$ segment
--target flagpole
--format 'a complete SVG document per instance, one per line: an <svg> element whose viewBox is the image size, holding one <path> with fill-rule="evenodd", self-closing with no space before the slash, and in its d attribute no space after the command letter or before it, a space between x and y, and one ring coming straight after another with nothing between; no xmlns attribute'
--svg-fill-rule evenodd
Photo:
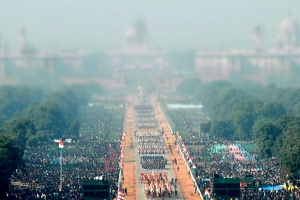
<svg viewBox="0 0 300 200"><path fill-rule="evenodd" d="M59 190L61 193L62 187L62 149L60 149L60 183Z"/></svg>

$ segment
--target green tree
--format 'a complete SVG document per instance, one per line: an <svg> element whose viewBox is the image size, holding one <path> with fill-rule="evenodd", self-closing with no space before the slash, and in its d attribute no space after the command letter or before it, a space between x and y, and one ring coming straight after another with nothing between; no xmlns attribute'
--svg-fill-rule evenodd
<svg viewBox="0 0 300 200"><path fill-rule="evenodd" d="M258 95L259 95L263 87L262 86L260 83L254 82L250 80L246 79L243 79L234 84L234 87L241 89L251 95L257 96Z"/></svg>
<svg viewBox="0 0 300 200"><path fill-rule="evenodd" d="M241 110L246 112L253 113L255 115L259 115L261 108L263 104L264 103L257 99L252 99L248 100L242 101L241 102L234 105L233 105L232 109L233 113L234 111L238 111Z"/></svg>
<svg viewBox="0 0 300 200"><path fill-rule="evenodd" d="M259 96L260 99L264 101L269 100L275 99L275 95L278 89L276 85L275 84L272 84L268 85L269 86L263 88L260 93Z"/></svg>
<svg viewBox="0 0 300 200"><path fill-rule="evenodd" d="M239 110L232 113L231 114L230 118L232 121L235 131L235 137L241 140L250 140L252 139L251 136L252 127L254 123L255 118L253 113Z"/></svg>
<svg viewBox="0 0 300 200"><path fill-rule="evenodd" d="M75 120L70 121L68 128L66 132L66 135L74 136L78 136L81 123L80 125L80 123L77 119L73 119Z"/></svg>
<svg viewBox="0 0 300 200"><path fill-rule="evenodd" d="M258 138L260 134L261 128L262 125L268 123L268 122L272 122L272 120L268 118L266 118L262 116L258 116L255 120L253 125L252 128L252 139L254 140Z"/></svg>
<svg viewBox="0 0 300 200"><path fill-rule="evenodd" d="M300 127L300 117L298 117L290 115L287 115L275 121L275 125L279 128L280 128L282 132L284 132L290 127L294 127L292 126L299 127Z"/></svg>
<svg viewBox="0 0 300 200"><path fill-rule="evenodd" d="M23 154L23 150L19 147L15 145L14 141L9 137L2 135L0 135L0 185L1 190L0 191L0 197L1 199L5 199L6 193L6 191L8 191L10 183L10 178L12 174L18 167L22 167L24 166L24 162L22 158Z"/></svg>
<svg viewBox="0 0 300 200"><path fill-rule="evenodd" d="M269 158L273 156L276 156L276 146L275 144L278 137L281 133L281 130L271 122L268 122L261 125L260 125L259 129L259 133L256 134L259 135L255 139L257 143L257 144L261 151L260 152L262 157L265 158Z"/></svg>
<svg viewBox="0 0 300 200"><path fill-rule="evenodd" d="M53 93L49 94L46 99L43 103L43 105L54 105L56 108L59 113L60 111L59 117L60 117L59 121L55 121L60 123L56 125L59 125L60 133L64 134L69 137L71 135L77 137L79 133L79 129L80 125L78 121L78 113L79 105L83 106L83 104L87 104L88 100L84 100L81 96L81 98L73 92L70 90L63 90ZM87 95L86 91L82 88L82 92L86 93L82 95ZM88 99L90 98L91 94L92 93L88 92L89 96ZM81 102L79 101L84 101L85 103Z"/></svg>
<svg viewBox="0 0 300 200"><path fill-rule="evenodd" d="M9 121L5 122L1 128L0 132L8 135L14 138L16 142L16 144L25 149L28 139L36 135L36 133L34 125L29 119L23 118L14 118Z"/></svg>
<svg viewBox="0 0 300 200"><path fill-rule="evenodd" d="M271 100L272 101L266 101L262 107L261 110L261 114L268 118L275 119L275 120L280 118L286 114L286 111L281 102L279 102Z"/></svg>
<svg viewBox="0 0 300 200"><path fill-rule="evenodd" d="M76 101L78 106L84 106L88 104L91 97L93 93L96 93L100 95L104 93L105 92L104 88L97 83L96 83L90 82L92 83L84 84L76 84L66 87L65 90L70 90L75 96Z"/></svg>
<svg viewBox="0 0 300 200"><path fill-rule="evenodd" d="M200 124L200 128L201 132L205 133L209 133L211 128L212 121L207 121L205 122L204 122Z"/></svg>
<svg viewBox="0 0 300 200"><path fill-rule="evenodd" d="M293 114L299 117L300 115L300 102L298 103L297 104L293 106Z"/></svg>
<svg viewBox="0 0 300 200"><path fill-rule="evenodd" d="M222 119L228 117L230 114L234 106L235 105L243 101L248 100L249 100L250 96L250 95L239 89L231 88L230 89L224 90L220 92L212 107L210 108L212 108L211 112L214 118L217 118Z"/></svg>
<svg viewBox="0 0 300 200"><path fill-rule="evenodd" d="M288 174L288 178L293 181L299 179L300 177L300 167L299 169L300 163L300 156L299 158L300 150L300 145L299 147L300 141L300 127L291 126L284 133L282 146L278 154L279 159L283 166L284 172L284 174Z"/></svg>
<svg viewBox="0 0 300 200"><path fill-rule="evenodd" d="M61 112L62 117L66 119L66 120L76 118L78 115L78 103L75 94L70 90L61 90L56 92L55 92L47 95L45 100L43 103L44 105L51 104L55 104Z"/></svg>
<svg viewBox="0 0 300 200"><path fill-rule="evenodd" d="M201 84L200 86L195 89L195 97L197 101L202 103L202 104L206 106L203 108L211 112L213 110L213 106L218 97L218 96L220 92L230 88L232 87L231 83L227 81L216 81L206 84Z"/></svg>
<svg viewBox="0 0 300 200"><path fill-rule="evenodd" d="M280 99L283 103L286 109L288 114L292 114L299 115L299 111L300 111L297 105L298 103L299 105L300 95L300 89L298 88L288 88L283 91L285 92L282 92L282 95Z"/></svg>
<svg viewBox="0 0 300 200"><path fill-rule="evenodd" d="M0 86L0 125L6 121L10 119L18 112L20 112L27 108L30 104L35 103L40 103L43 97L43 90L39 88L20 87L6 86Z"/></svg>
<svg viewBox="0 0 300 200"><path fill-rule="evenodd" d="M55 138L62 138L65 130L66 124L63 117L61 112L60 107L53 103L44 103L42 104L29 107L25 112L25 116L32 121L36 130L36 133L41 140L47 140Z"/></svg>
<svg viewBox="0 0 300 200"><path fill-rule="evenodd" d="M232 137L234 134L234 129L231 121L227 120L214 120L211 125L211 131L209 132L213 133L211 134L219 138L222 138L228 140L232 139Z"/></svg>

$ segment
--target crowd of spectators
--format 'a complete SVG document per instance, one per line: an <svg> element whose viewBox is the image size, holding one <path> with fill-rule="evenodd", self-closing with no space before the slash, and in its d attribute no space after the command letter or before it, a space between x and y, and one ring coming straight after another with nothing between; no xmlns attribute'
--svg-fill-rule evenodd
<svg viewBox="0 0 300 200"><path fill-rule="evenodd" d="M35 148L27 148L25 156L25 167L23 170L19 169L12 175L11 180L14 183L18 183L18 185L13 186L7 195L9 200L13 197L16 199L33 199L41 197L49 199L81 199L81 181L87 179L92 179L98 176L105 176L112 180L111 184L116 184L118 175L118 164L112 159L117 157L114 150L117 150L119 145L116 143L82 143L77 142L69 144L65 144L65 147L62 151L62 188L60 192L60 160L58 147L57 143L39 143L39 146Z"/></svg>
<svg viewBox="0 0 300 200"><path fill-rule="evenodd" d="M264 159L259 159L259 150L253 142L232 142L216 140L215 138L211 138L203 137L202 134L196 134L194 130L201 120L206 120L209 118L205 117L199 120L200 115L196 116L193 110L181 110L168 110L168 112L172 117L172 121L175 122L177 133L183 132L182 137L177 138L178 147L182 152L192 172L194 167L196 167L195 173L193 175L202 194L207 193L204 191L210 191L210 198L213 198L213 183L215 175L222 178L238 178L240 181L241 199L300 199L300 190L296 187L288 189L282 186L288 184L282 180L282 167L276 158ZM198 149L198 153L189 152L190 147ZM250 183L246 183L246 177L252 177L253 181Z"/></svg>
<svg viewBox="0 0 300 200"><path fill-rule="evenodd" d="M189 135L184 139L183 140L186 145L192 146L195 145L199 145L203 144L203 138L199 136Z"/></svg>
<svg viewBox="0 0 300 200"><path fill-rule="evenodd" d="M282 179L282 167L276 158L260 160L252 159L257 156L248 156L251 155L257 155L257 152L253 151L257 148L252 148L253 152L244 155L248 157L238 157L234 154L237 152L232 151L233 146L225 142L221 144L210 143L212 144L206 146L204 151L209 153L209 160L208 164L197 166L196 175L196 179L199 187L203 194L206 189L211 192L213 192L213 183L216 173L221 178L238 178L240 181L241 195L242 199L299 199L299 191L296 187L290 190L285 189L281 186L285 184ZM235 146L237 148L241 148L244 146L248 147L250 143L242 142ZM275 189L267 190L267 185L272 187L279 186L280 189ZM252 177L253 179L250 184L245 177Z"/></svg>
<svg viewBox="0 0 300 200"><path fill-rule="evenodd" d="M34 147L26 147L24 155L25 166L21 169L17 169L15 173L11 176L11 184L10 189L7 193L7 199L70 199L74 200L82 198L82 180L93 179L100 176L110 181L112 194L117 190L119 172L118 157L117 153L120 147L119 140L115 141L108 141L103 138L94 139L95 135L95 130L92 131L88 129L94 123L100 124L104 126L108 126L108 124L101 124L101 118L105 116L100 113L97 115L91 108L86 112L82 113L83 125L78 140L64 143L64 147L62 150L62 159L60 159L60 151L58 147L58 143L53 141L45 142L40 142ZM60 162L62 165L62 185L60 185ZM121 138L122 131L119 132Z"/></svg>

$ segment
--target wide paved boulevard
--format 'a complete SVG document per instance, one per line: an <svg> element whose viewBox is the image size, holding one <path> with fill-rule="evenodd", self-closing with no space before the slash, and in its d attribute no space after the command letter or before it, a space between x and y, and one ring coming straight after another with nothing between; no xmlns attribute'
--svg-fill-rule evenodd
<svg viewBox="0 0 300 200"><path fill-rule="evenodd" d="M174 142L175 142L175 138L172 133L158 102L157 101L155 95L148 101L152 104L157 121L159 125L159 128L164 130L164 139L166 146L165 156L167 160L167 164L165 169L161 170L146 170L141 168L140 159L138 151L138 142L134 135L135 129L135 112L134 107L137 103L137 96L128 96L127 100L127 104L125 113L125 125L124 129L126 133L125 140L124 154L123 161L123 174L122 187L127 189L127 193L128 193L125 197L126 200L130 200L132 199L136 200L151 199L151 197L147 198L144 192L144 184L140 180L140 172L146 173L150 172L153 173L166 172L169 180L177 178L177 197L174 193L175 189L173 183L172 188L173 192L170 198L167 195L163 198L158 198L154 197L153 199L197 199L197 200L201 199L201 195L197 192L195 193L194 187L194 183L191 177L187 167L182 157L182 154L177 152L177 147ZM177 165L172 162L176 157ZM172 154L169 148L170 144L172 149Z"/></svg>

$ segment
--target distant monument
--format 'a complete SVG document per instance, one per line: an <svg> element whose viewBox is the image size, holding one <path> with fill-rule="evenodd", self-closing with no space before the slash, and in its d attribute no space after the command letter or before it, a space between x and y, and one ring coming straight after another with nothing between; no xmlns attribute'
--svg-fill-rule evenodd
<svg viewBox="0 0 300 200"><path fill-rule="evenodd" d="M262 35L261 26L260 24L256 24L253 28L253 33L254 45L253 49L254 47L254 51L260 51L261 49L261 37Z"/></svg>
<svg viewBox="0 0 300 200"><path fill-rule="evenodd" d="M195 67L195 71L200 77L202 81L207 82L223 79L224 80L228 80L238 74L239 75L256 81L263 82L271 75L279 74L282 76L288 76L291 72L291 64L300 65L300 30L298 22L292 18L290 11L287 16L280 22L278 33L274 43L274 47L267 50L262 50L261 40L262 34L262 29L261 25L257 24L253 27L253 48L244 50L238 49L225 51L205 50L199 50L196 55Z"/></svg>
<svg viewBox="0 0 300 200"><path fill-rule="evenodd" d="M107 53L111 56L111 61L114 68L118 68L118 71L123 71L127 69L153 69L154 67L159 68L163 68L165 63L165 53L160 51L154 50L150 50L148 46L147 39L147 32L148 34L146 23L144 20L139 20L134 23L133 27L131 27L125 31L125 35L126 43L125 48L124 48Z"/></svg>
<svg viewBox="0 0 300 200"><path fill-rule="evenodd" d="M300 30L298 22L292 17L290 12L288 12L288 15L281 21L278 32L277 36L275 39L275 48L276 46L277 50L291 51L297 50L295 49L299 48L300 38Z"/></svg>
<svg viewBox="0 0 300 200"><path fill-rule="evenodd" d="M126 49L129 51L135 51L144 50L148 49L148 46L146 42L147 29L145 21L141 20L139 20L135 22L134 26L130 28L125 32L126 42Z"/></svg>
<svg viewBox="0 0 300 200"><path fill-rule="evenodd" d="M19 52L23 54L26 53L26 30L24 26L21 26L19 32L19 34L17 40L18 40Z"/></svg>
<svg viewBox="0 0 300 200"><path fill-rule="evenodd" d="M27 40L27 35L25 26L21 26L17 37L17 41L18 47L17 51L8 52L7 44L3 41L0 34L0 78L1 76L0 84L11 84L24 83L24 79L30 81L34 78L43 77L43 82L47 78L55 78L64 76L68 76L69 72L74 73L69 76L81 76L83 69L83 57L86 55L85 52L79 51L57 52L37 51ZM64 75L60 72L64 70L68 72L64 74ZM65 82L67 81L61 80Z"/></svg>

